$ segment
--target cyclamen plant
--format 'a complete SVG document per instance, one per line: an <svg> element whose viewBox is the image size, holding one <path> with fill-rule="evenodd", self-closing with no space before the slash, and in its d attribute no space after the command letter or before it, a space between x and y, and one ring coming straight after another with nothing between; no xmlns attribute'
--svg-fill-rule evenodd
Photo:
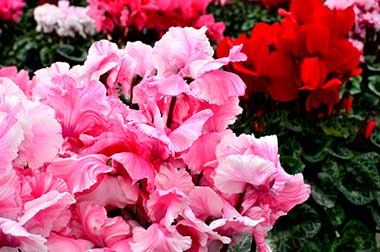
<svg viewBox="0 0 380 252"><path fill-rule="evenodd" d="M341 100L340 91L344 82L353 76L358 76L362 72L358 66L360 62L361 51L355 48L346 37L354 24L355 16L352 8L332 11L319 0L292 0L290 7L290 12L280 11L284 18L279 22L272 25L260 23L253 27L250 38L245 33L235 39L228 37L221 41L217 49L218 57L224 57L232 46L243 43L243 50L248 56L248 60L244 62L231 63L230 67L243 78L247 85L246 99L250 99L254 93L268 93L273 100L281 102L300 100L307 112L323 107L326 114L332 114L335 105Z"/></svg>
<svg viewBox="0 0 380 252"><path fill-rule="evenodd" d="M58 5L47 3L39 6L34 9L34 17L37 24L37 31L41 31L47 33L55 32L58 36L63 37L74 37L77 35L84 37L94 35L95 31L95 21L87 15L88 8L82 7L70 6L69 1L62 0L57 3Z"/></svg>
<svg viewBox="0 0 380 252"><path fill-rule="evenodd" d="M208 27L207 34L210 39L216 41L222 39L225 26L224 22L215 22L213 15L207 14L206 9L209 4L214 0L207 0L171 1L157 1L151 0L145 1L137 0L116 0L112 1L102 0L88 0L89 6L89 15L96 20L96 24L97 30L109 34L120 33L119 36L126 36L130 30L136 29L141 32L144 29L154 29L157 33L161 35L167 31L172 26L182 26L180 27L191 26L197 28L204 26Z"/></svg>
<svg viewBox="0 0 380 252"><path fill-rule="evenodd" d="M16 248L29 252L58 251L80 252L85 251L132 252L226 251L229 245L238 243L243 234L252 234L260 252L271 251L264 239L277 220L296 205L305 201L310 196L310 187L304 183L302 174L288 175L280 165L276 135L257 138L252 135L236 135L227 128L241 111L238 97L244 94L245 85L237 75L219 69L225 65L247 59L240 46L232 47L227 58L213 59L213 50L205 34L207 29L171 28L153 47L137 42L129 43L122 49L105 40L97 42L90 48L88 57L84 65L70 67L65 63L55 63L50 67L36 71L31 82L22 72L17 73L13 67L1 71L0 86L0 147L0 173L0 245L7 251Z"/></svg>

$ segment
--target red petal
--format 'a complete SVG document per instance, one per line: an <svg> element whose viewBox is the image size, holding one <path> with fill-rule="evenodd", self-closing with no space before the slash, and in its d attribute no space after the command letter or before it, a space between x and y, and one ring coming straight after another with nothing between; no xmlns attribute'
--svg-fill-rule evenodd
<svg viewBox="0 0 380 252"><path fill-rule="evenodd" d="M301 66L301 78L304 84L304 87L300 89L312 90L314 90L319 87L321 83L323 83L326 78L327 74L327 70L325 66L317 57L312 57L314 58L306 58L303 62Z"/></svg>

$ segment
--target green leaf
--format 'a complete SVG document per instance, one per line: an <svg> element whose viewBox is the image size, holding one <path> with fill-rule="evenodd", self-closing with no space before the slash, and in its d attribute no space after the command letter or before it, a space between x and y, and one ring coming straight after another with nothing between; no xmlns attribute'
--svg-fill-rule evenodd
<svg viewBox="0 0 380 252"><path fill-rule="evenodd" d="M71 45L65 44L61 44L63 45L59 45L59 46L56 50L58 54L66 59L70 60L77 63L81 63L84 62L87 56L87 55L86 51L80 48L76 48Z"/></svg>
<svg viewBox="0 0 380 252"><path fill-rule="evenodd" d="M325 159L328 154L327 150L321 150L321 151L314 154L307 153L303 153L303 158L307 161L311 163L317 163Z"/></svg>
<svg viewBox="0 0 380 252"><path fill-rule="evenodd" d="M302 173L305 167L305 165L303 162L296 158L289 156L282 156L280 157L282 166L284 167L287 172L293 175L293 174Z"/></svg>
<svg viewBox="0 0 380 252"><path fill-rule="evenodd" d="M359 75L359 76L352 77L347 85L346 85L348 90L351 95L355 95L361 93L361 90L362 76Z"/></svg>
<svg viewBox="0 0 380 252"><path fill-rule="evenodd" d="M376 75L368 77L368 87L376 96L380 97L380 75Z"/></svg>
<svg viewBox="0 0 380 252"><path fill-rule="evenodd" d="M380 134L379 130L375 129L375 130L372 134L370 138L371 143L375 145L378 148L380 148Z"/></svg>
<svg viewBox="0 0 380 252"><path fill-rule="evenodd" d="M377 95L369 93L364 93L359 99L359 104L360 106L370 108L378 106L380 101L379 97Z"/></svg>
<svg viewBox="0 0 380 252"><path fill-rule="evenodd" d="M374 221L376 225L376 229L379 230L380 230L380 199L378 199L378 200L367 206L370 210L373 220Z"/></svg>
<svg viewBox="0 0 380 252"><path fill-rule="evenodd" d="M302 147L301 145L295 136L292 136L286 135L282 137L279 137L279 152L282 154L280 155L290 156L299 159L302 152Z"/></svg>
<svg viewBox="0 0 380 252"><path fill-rule="evenodd" d="M331 126L331 127L324 125L320 126L325 134L325 135L330 136L336 137L347 138L349 136L349 132L344 128L339 127L341 128Z"/></svg>
<svg viewBox="0 0 380 252"><path fill-rule="evenodd" d="M379 194L376 192L365 190L355 190L340 183L338 185L338 189L343 193L347 200L356 205L364 205L369 203L375 199Z"/></svg>
<svg viewBox="0 0 380 252"><path fill-rule="evenodd" d="M380 177L378 169L378 164L380 160L380 155L374 152L357 155L348 163L344 164L345 169L345 173L340 177L340 181L338 183L338 188L345 196L347 200L356 205L363 205L367 204L375 199L380 195Z"/></svg>
<svg viewBox="0 0 380 252"><path fill-rule="evenodd" d="M340 177L340 168L337 162L336 162L332 160L328 160L323 164L322 169L322 171L317 174L318 178L321 180L322 184L329 185L331 185L335 187L336 181L338 181Z"/></svg>
<svg viewBox="0 0 380 252"><path fill-rule="evenodd" d="M343 207L339 205L334 206L336 207L330 208L326 208L325 211L332 225L336 228L342 225L346 217L346 215Z"/></svg>
<svg viewBox="0 0 380 252"><path fill-rule="evenodd" d="M341 232L341 237L336 239L335 243L330 252L341 252L345 251L350 252L376 252L376 244L375 237L374 233L369 230L368 227L358 220L350 220L345 226Z"/></svg>
<svg viewBox="0 0 380 252"><path fill-rule="evenodd" d="M43 47L40 51L39 53L41 64L47 66L45 65L49 65L53 62L53 58L52 54L51 49L47 47Z"/></svg>
<svg viewBox="0 0 380 252"><path fill-rule="evenodd" d="M366 55L365 58L365 60L367 64L368 69L372 71L379 72L380 70L380 61L379 63L376 55Z"/></svg>
<svg viewBox="0 0 380 252"><path fill-rule="evenodd" d="M269 235L269 239L271 242L271 248L273 248L273 251L283 252L287 252L291 251L294 252L299 251L320 231L321 227L321 223L317 212L313 208L306 204L303 204L293 209L286 217L282 217L279 221L283 223L282 224L278 222L275 227L275 228Z"/></svg>
<svg viewBox="0 0 380 252"><path fill-rule="evenodd" d="M302 155L305 160L311 163L317 163L323 160L327 157L328 153L327 150L333 141L323 136L319 136L314 139L307 139L307 145L305 144L301 147L303 147L303 151Z"/></svg>
<svg viewBox="0 0 380 252"><path fill-rule="evenodd" d="M312 191L311 194L314 200L320 205L327 208L333 208L335 205L336 200L337 196L333 194L328 194L321 190L317 185L313 184L311 186Z"/></svg>
<svg viewBox="0 0 380 252"><path fill-rule="evenodd" d="M351 150L345 147L341 144L339 145L334 145L327 149L328 152L333 156L340 159L347 160L352 158L353 156L353 154Z"/></svg>

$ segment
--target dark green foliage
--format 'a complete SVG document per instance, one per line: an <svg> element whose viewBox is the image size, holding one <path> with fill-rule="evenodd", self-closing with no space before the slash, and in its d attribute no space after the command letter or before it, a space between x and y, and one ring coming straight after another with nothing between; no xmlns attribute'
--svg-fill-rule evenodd
<svg viewBox="0 0 380 252"><path fill-rule="evenodd" d="M259 3L254 3L246 1L232 0L232 3L227 5L223 7L213 5L209 5L209 12L213 13L214 16L217 21L223 21L226 25L225 36L238 37L241 33L245 32L248 34L250 34L252 27L258 22L263 21L268 23L272 23L280 19L278 15L276 10L266 10L264 6Z"/></svg>

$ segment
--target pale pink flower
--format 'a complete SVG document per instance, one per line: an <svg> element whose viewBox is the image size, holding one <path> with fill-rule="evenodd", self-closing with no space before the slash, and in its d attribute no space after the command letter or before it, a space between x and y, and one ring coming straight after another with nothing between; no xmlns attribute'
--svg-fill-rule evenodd
<svg viewBox="0 0 380 252"><path fill-rule="evenodd" d="M214 180L216 186L221 192L232 195L235 194L240 194L239 198L243 197L241 201L233 201L240 213L253 219L264 217L264 221L255 229L253 233L261 251L267 251L268 246L265 243L265 236L280 216L285 214L296 205L304 202L310 196L310 186L304 184L303 178L302 174L290 175L284 171L279 162L277 139L274 135L257 139L253 136L242 135L238 138L228 134L221 142L217 148L217 158L219 163L216 169Z"/></svg>
<svg viewBox="0 0 380 252"><path fill-rule="evenodd" d="M57 5L53 5L48 3L38 6L34 10L34 18L37 23L37 31L41 31L45 33L50 33L54 31L58 36L63 37L75 37L77 34L85 38L88 35L94 35L95 31L95 22L92 18L87 15L88 8L86 7L70 6L70 2L66 0L60 0Z"/></svg>
<svg viewBox="0 0 380 252"><path fill-rule="evenodd" d="M193 61L207 57L211 57L213 54L213 50L205 33L207 28L203 28L198 30L188 27L184 28L176 27L172 27L159 41L155 43L153 50L154 64L156 66L159 76L166 76L177 73L181 69Z"/></svg>

